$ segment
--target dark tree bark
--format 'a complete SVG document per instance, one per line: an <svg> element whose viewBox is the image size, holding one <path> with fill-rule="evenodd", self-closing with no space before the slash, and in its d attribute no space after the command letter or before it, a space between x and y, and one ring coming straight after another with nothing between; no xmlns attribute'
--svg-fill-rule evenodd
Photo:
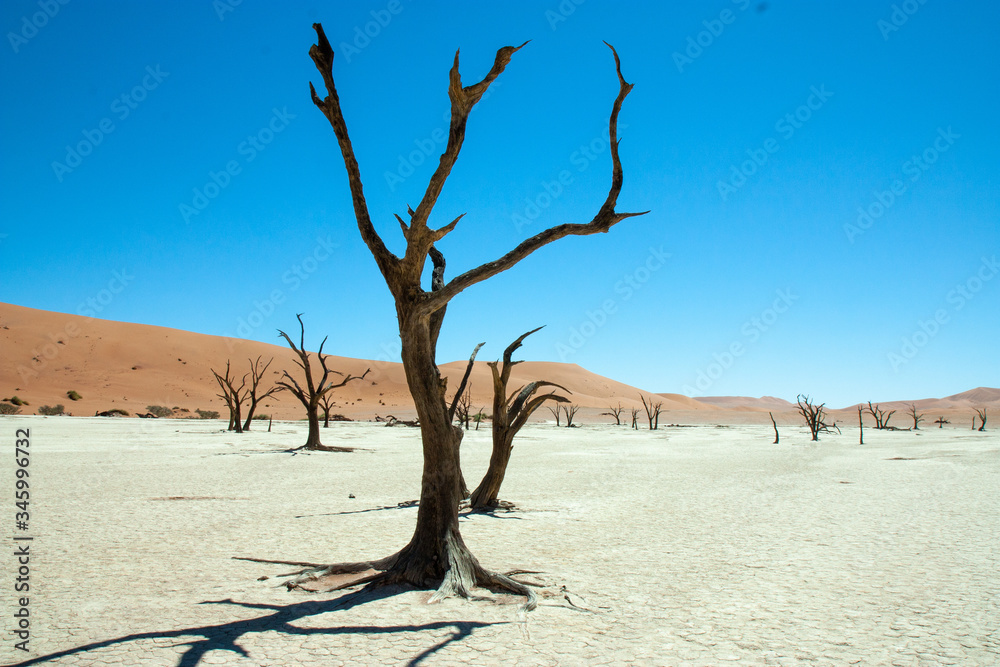
<svg viewBox="0 0 1000 667"><path fill-rule="evenodd" d="M919 423L924 420L924 416L922 413L918 413L917 409L914 404L910 404L908 412L913 421L913 430L919 430Z"/></svg>
<svg viewBox="0 0 1000 667"><path fill-rule="evenodd" d="M859 422L859 445L863 445L863 409L859 404L858 408Z"/></svg>
<svg viewBox="0 0 1000 667"><path fill-rule="evenodd" d="M244 432L250 430L252 421L258 404L265 399L273 396L283 389L276 385L265 392L258 395L258 391L260 387L260 383L267 369L273 361L273 358L266 363L262 368L260 364L261 358L260 356L255 360L249 360L251 365L251 372L250 374L251 382L248 394L249 401L248 412L243 427Z"/></svg>
<svg viewBox="0 0 1000 667"><path fill-rule="evenodd" d="M242 405L248 396L246 387L247 375L243 376L239 386L235 385L236 379L232 374L230 361L228 359L224 377L210 368L222 391L217 395L225 401L230 412L228 430L243 433L242 413Z"/></svg>
<svg viewBox="0 0 1000 667"><path fill-rule="evenodd" d="M279 335L283 337L298 357L295 361L304 372L304 381L302 386L285 370L281 379L276 383L283 389L293 394L306 408L308 424L308 434L306 443L300 449L315 451L352 451L347 448L326 446L321 443L319 421L319 408L322 398L330 391L344 386L351 381L363 379L371 370L367 369L362 376L345 375L327 368L327 355L322 354L327 337L323 339L317 353L322 373L317 382L314 378L309 353L305 350L304 337L304 325L301 314L296 314L300 325L300 342L298 347L284 331L279 330ZM334 384L328 380L334 374L344 378L340 383Z"/></svg>
<svg viewBox="0 0 1000 667"><path fill-rule="evenodd" d="M602 416L613 416L616 420L616 425L621 425L621 416L624 410L619 401L617 407L609 406L609 412L601 413Z"/></svg>
<svg viewBox="0 0 1000 667"><path fill-rule="evenodd" d="M648 420L650 430L656 430L658 427L658 418L662 411L662 402L653 403L653 399L651 398L648 404L640 393L640 398L643 404Z"/></svg>
<svg viewBox="0 0 1000 667"><path fill-rule="evenodd" d="M557 427L561 426L561 422L562 408L559 404L554 406L548 406L547 409L553 414L555 418L557 423Z"/></svg>
<svg viewBox="0 0 1000 667"><path fill-rule="evenodd" d="M779 434L777 426L772 414L769 411L769 416L772 422L775 434L775 439L773 444L779 444Z"/></svg>
<svg viewBox="0 0 1000 667"><path fill-rule="evenodd" d="M499 362L489 362L494 382L493 416L492 425L493 448L488 469L480 483L471 495L470 503L473 510L483 510L497 507L499 503L498 496L509 462L513 447L513 440L517 433L527 422L530 417L545 401L568 402L564 397L551 393L536 395L537 391L543 387L555 387L571 393L560 385L546 381L535 381L507 395L507 386L511 372L520 361L511 361L511 356L521 345L525 338L540 329L535 329L522 335L505 349L501 367Z"/></svg>
<svg viewBox="0 0 1000 667"><path fill-rule="evenodd" d="M939 429L942 429L944 424L950 423L950 421L946 420L942 417L939 417L939 419L932 423L936 423L939 424Z"/></svg>
<svg viewBox="0 0 1000 667"><path fill-rule="evenodd" d="M895 412L895 410L889 411L881 410L877 404L873 406L869 400L868 405L869 414L870 413L876 421L876 429L882 430L888 428L888 423L891 417Z"/></svg>
<svg viewBox="0 0 1000 667"><path fill-rule="evenodd" d="M631 408L631 426L633 430L638 430L638 420L639 408Z"/></svg>
<svg viewBox="0 0 1000 667"><path fill-rule="evenodd" d="M980 409L977 408L976 411L981 421L981 425L978 431L985 431L985 425L987 421L987 408ZM973 427L975 423L975 418L973 418Z"/></svg>
<svg viewBox="0 0 1000 667"><path fill-rule="evenodd" d="M818 441L818 435L822 432L829 432L834 428L839 429L836 424L830 425L826 424L825 420L827 416L824 408L826 403L817 405L813 404L808 396L798 395L797 400L798 410L805 420L811 432L813 441Z"/></svg>
<svg viewBox="0 0 1000 667"><path fill-rule="evenodd" d="M563 407L566 420L566 427L569 428L573 426L573 420L576 413L580 410L579 406L569 405Z"/></svg>
<svg viewBox="0 0 1000 667"><path fill-rule="evenodd" d="M432 211L457 160L464 141L469 113L508 65L513 54L524 46L500 48L492 67L480 82L466 86L462 83L457 52L449 76L448 94L452 105L448 142L416 211L408 208L409 224L396 216L406 240L406 253L400 258L388 250L372 223L358 165L333 79L333 51L320 23L314 24L318 40L309 52L322 77L327 95L322 100L310 83L312 100L331 124L342 155L359 230L394 298L402 347L401 360L420 423L424 463L416 527L409 543L398 553L384 559L362 563L333 565L303 573L292 585L319 575L375 569L372 582L407 582L420 587L438 586L434 599L452 594L467 596L474 585L499 587L528 596L527 608L534 608L536 598L527 587L509 578L486 571L466 547L459 530L458 509L461 498L461 471L459 449L463 431L452 423L453 416L445 400L445 386L436 363L436 344L447 303L463 290L508 269L538 249L565 236L606 232L615 224L638 213L619 213L614 210L624 178L618 152L617 121L622 103L632 87L622 77L619 59L613 48L620 89L612 107L609 128L612 180L607 198L591 222L559 224L529 238L498 259L476 267L444 283L443 259L433 246L455 228L462 216L435 230L428 224ZM421 278L428 256L434 264L431 291L422 289Z"/></svg>

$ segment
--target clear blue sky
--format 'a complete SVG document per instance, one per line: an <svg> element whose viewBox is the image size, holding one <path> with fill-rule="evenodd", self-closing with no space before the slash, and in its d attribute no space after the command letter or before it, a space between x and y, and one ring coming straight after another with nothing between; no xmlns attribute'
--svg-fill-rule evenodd
<svg viewBox="0 0 1000 667"><path fill-rule="evenodd" d="M582 2L270 2L225 0L166 2L6 1L0 8L2 86L0 300L37 308L272 342L304 312L310 346L329 334L328 351L344 356L397 358L398 336L391 298L356 230L342 161L330 125L309 100L308 82L322 83L308 55L314 21L322 21L336 52L335 75L375 221L392 250L404 247L393 215L417 203L444 143L448 68L460 47L463 81L475 82L489 69L497 48L531 39L470 118L466 147L436 209L438 225L469 213L442 245L451 276L498 256L547 225L591 219L606 195L610 177L606 122L618 86L605 39L619 49L626 78L635 85L620 118L625 183L618 210L652 210L601 236L564 239L453 300L440 341L439 360L464 359L478 341L487 340L481 358L494 359L521 332L546 324L522 349L524 359L568 361L647 390L712 395L774 395L792 400L801 391L836 408L854 401L922 398L1000 384L1000 278L997 274L1000 157L1000 4L983 2Z"/></svg>

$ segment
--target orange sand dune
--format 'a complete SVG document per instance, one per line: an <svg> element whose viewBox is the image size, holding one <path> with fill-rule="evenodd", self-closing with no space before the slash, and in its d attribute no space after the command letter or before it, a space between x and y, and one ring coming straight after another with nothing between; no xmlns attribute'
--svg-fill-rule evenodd
<svg viewBox="0 0 1000 667"><path fill-rule="evenodd" d="M0 303L0 398L18 397L29 402L21 413L34 414L39 406L63 404L67 412L80 416L119 407L133 413L146 411L148 405L219 411L224 416L228 414L210 369L223 370L229 358L240 375L247 372L250 358L274 359L262 386L271 387L286 368L297 377L294 353L286 346L193 333L169 328L102 320ZM336 390L336 411L356 419L370 419L378 415L413 415L413 408L401 364L330 356L328 367L357 376L371 369L367 377ZM549 380L568 388L573 404L604 409L620 401L625 407L640 406L640 390L588 372L577 365L545 362L526 362L516 367L509 384L511 392L531 380ZM492 413L492 376L485 362L477 362L472 375L472 403ZM258 410L279 419L304 418L304 408L289 394L281 394L279 400L267 399ZM451 391L456 390L467 362L445 363L441 368ZM676 397L686 410L706 407L687 398ZM76 402L66 396L71 389L83 397ZM673 400L667 400L664 407L676 407Z"/></svg>

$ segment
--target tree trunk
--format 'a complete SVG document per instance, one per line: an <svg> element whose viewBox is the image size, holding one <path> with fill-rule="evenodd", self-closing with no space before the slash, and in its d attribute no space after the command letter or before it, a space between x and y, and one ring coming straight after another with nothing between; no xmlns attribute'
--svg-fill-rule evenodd
<svg viewBox="0 0 1000 667"><path fill-rule="evenodd" d="M498 501L498 495L503 482L512 451L512 443L506 443L494 447L486 474L471 496L470 501L472 509L482 509L496 506Z"/></svg>
<svg viewBox="0 0 1000 667"><path fill-rule="evenodd" d="M462 480L459 451L463 433L462 428L451 423L437 364L428 318L413 322L411 317L400 310L399 316L402 344L402 360L409 389L414 400L421 431L424 462L416 526L410 542L396 557L390 571L415 585L427 585L437 581L443 581L439 593L443 595L453 592L465 594L475 585L477 570L482 570L461 538L458 519L459 504L462 499Z"/></svg>
<svg viewBox="0 0 1000 667"><path fill-rule="evenodd" d="M308 422L309 428L307 441L303 449L310 450L318 449L321 445L318 410L319 409L313 406L308 408Z"/></svg>

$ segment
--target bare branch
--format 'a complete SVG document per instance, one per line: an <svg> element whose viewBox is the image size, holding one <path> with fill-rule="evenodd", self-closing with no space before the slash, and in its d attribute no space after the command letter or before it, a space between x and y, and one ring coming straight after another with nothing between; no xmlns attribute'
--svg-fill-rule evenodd
<svg viewBox="0 0 1000 667"><path fill-rule="evenodd" d="M467 385L468 380L474 367L474 362L478 352L486 342L481 342L474 349L470 357L464 374L456 393L449 411L449 423L453 421L456 409Z"/></svg>

